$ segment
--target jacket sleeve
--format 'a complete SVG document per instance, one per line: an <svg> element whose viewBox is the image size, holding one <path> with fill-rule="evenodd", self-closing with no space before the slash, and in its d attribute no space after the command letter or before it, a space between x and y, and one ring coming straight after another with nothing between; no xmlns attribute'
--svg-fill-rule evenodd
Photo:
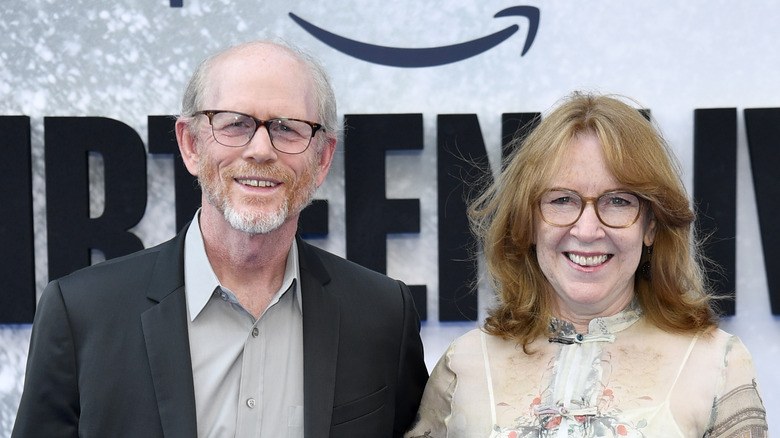
<svg viewBox="0 0 780 438"><path fill-rule="evenodd" d="M33 326L22 397L11 438L33 437L77 437L80 409L77 379L75 346L68 316L58 282L54 280L46 287L38 304Z"/></svg>
<svg viewBox="0 0 780 438"><path fill-rule="evenodd" d="M420 319L415 307L410 290L404 283L400 282L404 304L404 315L397 388L394 428L393 437L402 437L404 432L410 427L415 418L428 377L428 372L425 364L422 341L420 335Z"/></svg>

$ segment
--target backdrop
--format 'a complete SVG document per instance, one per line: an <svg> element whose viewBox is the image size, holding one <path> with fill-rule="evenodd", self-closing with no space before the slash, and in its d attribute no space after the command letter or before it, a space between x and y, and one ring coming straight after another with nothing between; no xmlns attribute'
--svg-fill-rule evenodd
<svg viewBox="0 0 780 438"><path fill-rule="evenodd" d="M724 317L722 328L739 335L753 354L773 435L780 435L780 375L773 368L780 359L780 316L780 299L770 300L770 290L777 294L775 262L764 257L765 248L778 244L777 197L780 180L773 170L780 162L777 109L780 105L780 50L780 4L774 1L619 1L557 2L497 0L436 2L369 0L335 2L316 0L4 0L0 10L0 134L4 154L2 194L8 201L0 229L4 275L0 292L4 305L19 305L21 310L6 311L0 331L0 436L9 436L22 388L30 328L25 322L50 275L50 260L64 252L50 241L70 215L66 207L79 200L58 196L75 193L68 175L87 175L89 217L109 212L110 175L123 173L109 168L110 154L119 132L138 144L146 197L142 198L138 224L129 224L140 245L148 247L168 239L177 231L175 157L152 152L154 116L177 114L184 82L201 59L219 48L258 38L281 38L316 54L330 71L343 116L357 127L381 121L374 141L385 148L378 158L360 153L371 148L372 136L340 146L327 181L316 197L328 203L321 209L312 243L357 260L367 251L348 248L350 230L378 226L357 216L348 205L363 179L381 201L411 200L409 222L395 232L390 228L373 247L381 270L414 286L424 318L423 335L429 368L453 338L478 325L493 298L484 285L460 307L452 307L450 286L440 287L442 269L453 269L440 259L448 241L443 168L442 138L453 140L456 150L468 137L483 146L493 172L497 171L509 119L544 111L573 90L619 93L636 99L655 116L680 159L689 191L708 194L707 217L726 253L725 292L736 291L735 315ZM104 154L89 154L83 169L45 149L74 138L84 130L95 135ZM388 145L387 139L403 139L408 132L416 146ZM357 169L375 169L376 177L350 173ZM90 253L94 262L107 255L98 248Z"/></svg>

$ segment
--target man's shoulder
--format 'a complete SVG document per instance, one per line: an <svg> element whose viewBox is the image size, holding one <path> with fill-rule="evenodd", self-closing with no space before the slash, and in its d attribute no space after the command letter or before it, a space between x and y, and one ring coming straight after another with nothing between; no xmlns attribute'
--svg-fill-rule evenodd
<svg viewBox="0 0 780 438"><path fill-rule="evenodd" d="M183 271L176 267L181 265L181 256L175 256L178 252L175 239L128 255L115 258L79 270L49 282L42 294L39 304L39 311L43 314L60 311L62 305L66 309L73 325L92 324L106 319L94 319L95 315L110 313L115 318L131 319L149 307L154 300L159 301L161 297L171 293L183 285Z"/></svg>
<svg viewBox="0 0 780 438"><path fill-rule="evenodd" d="M327 274L338 277L345 277L354 280L359 279L366 281L397 285L399 281L386 275L373 270L316 246L299 239L301 253L301 257L315 257L315 260L307 260L307 264L316 272L319 268L315 263L320 261Z"/></svg>
<svg viewBox="0 0 780 438"><path fill-rule="evenodd" d="M79 284L83 285L96 282L105 285L109 283L134 283L147 276L153 272L161 254L177 255L180 259L182 253L176 249L177 243L177 237L157 245L122 256L110 259L75 271L58 279L61 284ZM176 260L169 260L175 265L181 262Z"/></svg>

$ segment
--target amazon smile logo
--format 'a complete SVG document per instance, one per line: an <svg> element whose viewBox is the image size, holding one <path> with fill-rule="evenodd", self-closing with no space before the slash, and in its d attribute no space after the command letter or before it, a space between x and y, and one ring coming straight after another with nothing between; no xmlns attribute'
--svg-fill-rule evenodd
<svg viewBox="0 0 780 438"><path fill-rule="evenodd" d="M495 47L508 39L520 29L519 25L515 24L492 34L473 40L446 46L423 48L405 48L381 46L358 41L335 34L319 27L290 12L289 17L310 34L327 45L345 54L364 61L387 66L411 68L439 66L464 60L482 53ZM525 42L520 56L525 55L531 47L536 36L540 19L540 13L538 8L530 6L517 6L504 9L495 14L493 18L516 16L527 17L529 24Z"/></svg>

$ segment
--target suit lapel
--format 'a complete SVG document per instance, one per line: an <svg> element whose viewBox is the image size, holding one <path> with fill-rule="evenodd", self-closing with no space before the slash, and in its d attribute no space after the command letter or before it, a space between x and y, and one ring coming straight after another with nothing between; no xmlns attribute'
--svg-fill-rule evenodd
<svg viewBox="0 0 780 438"><path fill-rule="evenodd" d="M165 437L192 437L197 435L196 411L186 315L186 302L183 277L183 250L185 229L171 243L163 245L148 292L148 298L159 303L141 315L148 356L163 429ZM337 299L328 292L326 285L330 280L330 276L312 247L298 238L303 316L304 378L304 431L306 438L325 438L329 436L333 408L339 336L339 308Z"/></svg>
<svg viewBox="0 0 780 438"><path fill-rule="evenodd" d="M329 437L334 399L337 358L339 339L339 308L337 300L327 291L326 284L331 280L319 258L308 244L298 239L300 266L303 318L304 380L304 435L308 438Z"/></svg>
<svg viewBox="0 0 780 438"><path fill-rule="evenodd" d="M164 437L193 437L197 435L197 426L194 391L186 316L186 302L183 281L183 256L184 230L170 243L162 247L148 291L149 299L159 302L141 315L146 346Z"/></svg>

